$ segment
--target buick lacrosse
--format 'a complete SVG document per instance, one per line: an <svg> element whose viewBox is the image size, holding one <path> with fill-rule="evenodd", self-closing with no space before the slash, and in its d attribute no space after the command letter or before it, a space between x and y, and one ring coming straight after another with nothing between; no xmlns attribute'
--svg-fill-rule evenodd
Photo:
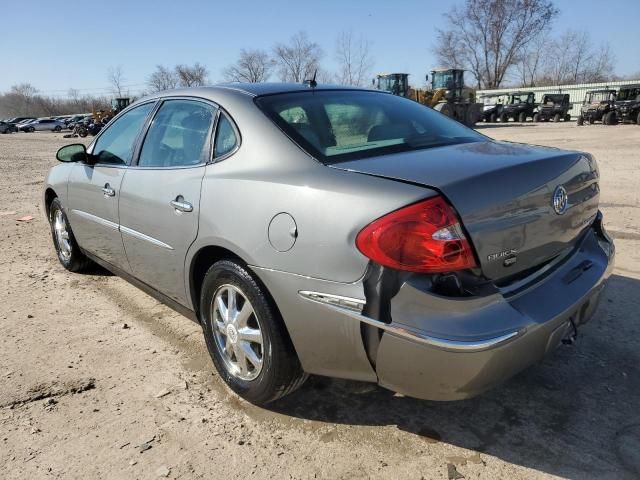
<svg viewBox="0 0 640 480"><path fill-rule="evenodd" d="M614 246L604 227L599 207L599 172L594 158L586 153L494 141L416 102L377 91L309 84L234 84L165 92L139 100L114 118L87 147L74 143L57 151L60 164L49 170L43 197L57 255L64 268L77 273L96 262L201 324L213 364L229 387L252 403L266 403L294 391L310 373L370 382L413 397L436 400L464 399L481 393L537 361L561 343L574 341L577 329L592 316L613 265Z"/></svg>

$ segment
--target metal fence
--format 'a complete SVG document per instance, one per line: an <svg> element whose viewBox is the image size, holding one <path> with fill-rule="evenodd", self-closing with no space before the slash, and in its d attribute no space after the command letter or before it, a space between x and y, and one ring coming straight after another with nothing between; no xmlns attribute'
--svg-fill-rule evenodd
<svg viewBox="0 0 640 480"><path fill-rule="evenodd" d="M480 101L486 94L504 94L515 91L530 91L535 93L535 101L540 102L544 94L551 94L556 93L569 94L572 105L570 113L573 117L577 117L585 97L586 92L590 90L608 89L611 88L616 90L625 85L640 84L640 80L627 80L623 81L583 84L563 85L527 88L526 87L520 88L515 87L491 90L479 90L475 93Z"/></svg>

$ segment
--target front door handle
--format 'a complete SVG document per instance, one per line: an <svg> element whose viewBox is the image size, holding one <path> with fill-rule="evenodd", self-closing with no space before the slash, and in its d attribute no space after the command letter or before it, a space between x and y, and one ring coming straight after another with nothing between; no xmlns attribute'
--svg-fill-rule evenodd
<svg viewBox="0 0 640 480"><path fill-rule="evenodd" d="M175 200L170 200L170 204L176 211L185 212L192 212L193 210L193 206L190 202L185 201L182 195L178 195Z"/></svg>
<svg viewBox="0 0 640 480"><path fill-rule="evenodd" d="M106 183L104 187L103 186L102 191L105 197L111 197L115 196L115 190L108 184L110 183Z"/></svg>

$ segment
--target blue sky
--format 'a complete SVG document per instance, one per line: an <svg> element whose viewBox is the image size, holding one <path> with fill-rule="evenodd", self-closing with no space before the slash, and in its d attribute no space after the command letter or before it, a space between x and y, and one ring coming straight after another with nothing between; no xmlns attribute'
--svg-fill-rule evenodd
<svg viewBox="0 0 640 480"><path fill-rule="evenodd" d="M44 93L64 96L70 87L85 93L108 93L107 69L120 64L132 94L138 93L156 64L192 63L198 61L207 66L214 82L222 80L221 70L236 59L240 48L269 48L276 42L285 42L295 32L303 30L325 50L325 67L332 70L336 36L342 31L350 30L371 40L375 63L374 71L408 71L413 83L421 83L424 76L436 64L432 49L435 38L435 29L443 23L442 13L458 2L414 0L379 1L317 0L287 1L283 0L241 1L90 0L82 3L34 0L27 2L6 0L1 8L0 27L5 46L0 54L0 93L16 83L30 82ZM637 26L640 10L640 0L581 0L555 0L562 14L556 21L557 29L582 29L589 25L593 42L608 41L616 55L616 72L622 75L640 71L640 31Z"/></svg>

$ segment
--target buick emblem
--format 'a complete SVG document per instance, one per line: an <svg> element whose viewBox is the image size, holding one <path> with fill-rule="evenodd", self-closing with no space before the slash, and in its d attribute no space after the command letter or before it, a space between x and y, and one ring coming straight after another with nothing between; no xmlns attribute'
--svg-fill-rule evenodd
<svg viewBox="0 0 640 480"><path fill-rule="evenodd" d="M553 194L552 204L556 214L561 215L566 211L568 204L568 196L565 188L561 185L556 187L556 188Z"/></svg>

